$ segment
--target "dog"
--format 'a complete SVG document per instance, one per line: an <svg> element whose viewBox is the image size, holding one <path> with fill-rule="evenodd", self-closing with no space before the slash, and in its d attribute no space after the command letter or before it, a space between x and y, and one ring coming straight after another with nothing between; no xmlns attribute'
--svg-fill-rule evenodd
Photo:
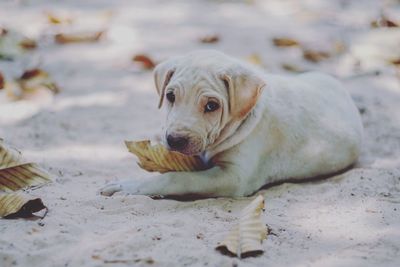
<svg viewBox="0 0 400 267"><path fill-rule="evenodd" d="M266 184L275 183L289 179L299 181L312 177L329 175L351 167L357 161L362 144L363 128L359 112L347 91L338 80L328 75L315 72L300 74L293 76L284 76L265 73L256 67L235 59L220 52L207 50L194 52L168 60L156 66L154 71L155 83L159 97L159 108L164 106L168 109L163 142L168 149L190 155L200 155L205 162L211 162L213 167L204 171L190 172L170 172L145 180L138 181L132 180L108 184L99 193L109 196L118 191L130 194L174 196L187 195L198 195L204 197L238 197L251 195Z"/></svg>

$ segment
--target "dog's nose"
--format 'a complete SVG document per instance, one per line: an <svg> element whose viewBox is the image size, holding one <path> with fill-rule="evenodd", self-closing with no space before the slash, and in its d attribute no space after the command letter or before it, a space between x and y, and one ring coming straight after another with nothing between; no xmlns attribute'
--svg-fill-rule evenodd
<svg viewBox="0 0 400 267"><path fill-rule="evenodd" d="M177 150L181 150L185 148L187 146L188 142L188 138L187 138L180 136L174 136L169 134L167 137L167 142L171 149Z"/></svg>

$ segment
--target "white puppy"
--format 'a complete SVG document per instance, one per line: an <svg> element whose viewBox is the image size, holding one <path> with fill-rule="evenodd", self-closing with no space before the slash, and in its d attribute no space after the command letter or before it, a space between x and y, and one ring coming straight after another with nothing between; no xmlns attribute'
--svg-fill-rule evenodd
<svg viewBox="0 0 400 267"><path fill-rule="evenodd" d="M169 60L157 66L155 70L155 80L160 99L160 107L164 104L168 109L164 142L169 149L192 155L197 154L214 166L208 170L196 172L175 172L162 174L147 180L121 182L107 185L100 192L105 195L111 195L119 190L131 194L158 195L179 195L192 194L211 197L224 196L234 197L252 194L264 185L289 179L302 179L335 173L352 165L357 159L360 151L363 129L359 114L349 94L339 81L327 75L318 73L307 73L294 76L283 76L263 73L262 71L216 51L200 51Z"/></svg>

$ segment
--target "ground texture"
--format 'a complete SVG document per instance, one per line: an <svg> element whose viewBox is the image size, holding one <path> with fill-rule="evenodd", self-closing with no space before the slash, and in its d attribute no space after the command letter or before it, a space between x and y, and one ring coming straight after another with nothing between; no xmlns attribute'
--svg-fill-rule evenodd
<svg viewBox="0 0 400 267"><path fill-rule="evenodd" d="M53 175L53 184L31 191L43 198L51 211L39 226L37 220L0 220L0 266L293 266L400 266L400 83L398 70L387 62L400 57L400 28L371 28L369 24L383 13L388 17L400 19L400 5L398 1L298 1L294 0L280 1L104 1L6 1L0 2L0 25L17 30L41 41L36 51L13 62L0 61L0 70L8 77L18 76L25 67L39 65L49 71L61 88L61 93L45 101L6 102L4 93L0 92L0 137L22 150L27 158L39 163ZM298 184L284 184L261 191L267 201L263 219L273 231L263 245L265 253L260 257L241 260L221 255L213 249L238 218L238 213L251 199L212 199L184 202L169 200L153 200L148 197L115 195L109 198L97 195L97 190L108 181L127 178L144 179L150 175L139 168L124 146L123 140L147 139L157 133L163 120L159 110L151 72L142 70L131 61L132 55L145 52L158 61L189 51L203 48L217 49L245 60L251 56L267 71L292 74L281 67L284 63L303 70L321 70L341 78L360 110L365 128L365 138L362 155L356 167L343 174L321 181ZM107 29L104 40L93 44L55 45L50 38L57 30L90 30ZM331 57L318 63L304 61L300 47L276 48L270 40L281 36L294 38L312 50L330 51ZM46 12L70 15L78 19L72 26L52 26L47 23ZM210 34L218 34L220 41L212 44L201 43L197 39Z"/></svg>

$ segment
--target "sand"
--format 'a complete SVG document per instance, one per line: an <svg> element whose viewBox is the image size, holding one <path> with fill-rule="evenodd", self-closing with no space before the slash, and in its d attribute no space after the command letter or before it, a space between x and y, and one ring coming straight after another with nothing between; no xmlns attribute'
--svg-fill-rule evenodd
<svg viewBox="0 0 400 267"><path fill-rule="evenodd" d="M0 25L10 27L41 40L39 50L14 62L0 61L0 69L8 77L19 75L24 66L39 65L48 70L61 87L61 94L38 101L7 102L0 91L0 137L24 152L25 158L39 163L52 174L54 183L30 192L41 197L50 209L44 220L0 220L0 266L205 266L400 266L400 83L398 70L386 63L390 57L399 57L400 32L398 28L370 29L369 24L384 10L388 16L400 18L400 7L397 1L238 1L56 1L0 1ZM96 193L106 182L122 179L144 179L151 176L136 165L134 156L128 153L123 141L149 138L158 132L163 121L162 113L157 108L157 99L151 72L143 71L129 60L136 53L147 53L157 61L200 48L218 49L244 60L253 53L259 54L266 72L285 73L280 64L289 63L306 70L321 70L341 78L361 111L365 130L363 150L359 163L352 170L326 180L297 184L287 183L258 192L266 198L266 211L262 216L273 232L263 244L266 253L259 257L240 260L221 255L213 249L236 222L240 210L254 198L229 199L225 198L181 202L173 200L154 200L145 196L127 196L120 194L108 198ZM47 23L44 13L50 11L80 18L74 25L60 27L89 30L107 28L107 37L99 43L58 46L52 43L50 37L57 29ZM270 39L281 36L293 37L314 49L329 50L340 39L347 48L344 52L318 64L305 62L299 48L280 49L273 46ZM197 39L208 34L219 34L220 41L214 44L200 44ZM377 70L381 71L378 77L370 73Z"/></svg>

